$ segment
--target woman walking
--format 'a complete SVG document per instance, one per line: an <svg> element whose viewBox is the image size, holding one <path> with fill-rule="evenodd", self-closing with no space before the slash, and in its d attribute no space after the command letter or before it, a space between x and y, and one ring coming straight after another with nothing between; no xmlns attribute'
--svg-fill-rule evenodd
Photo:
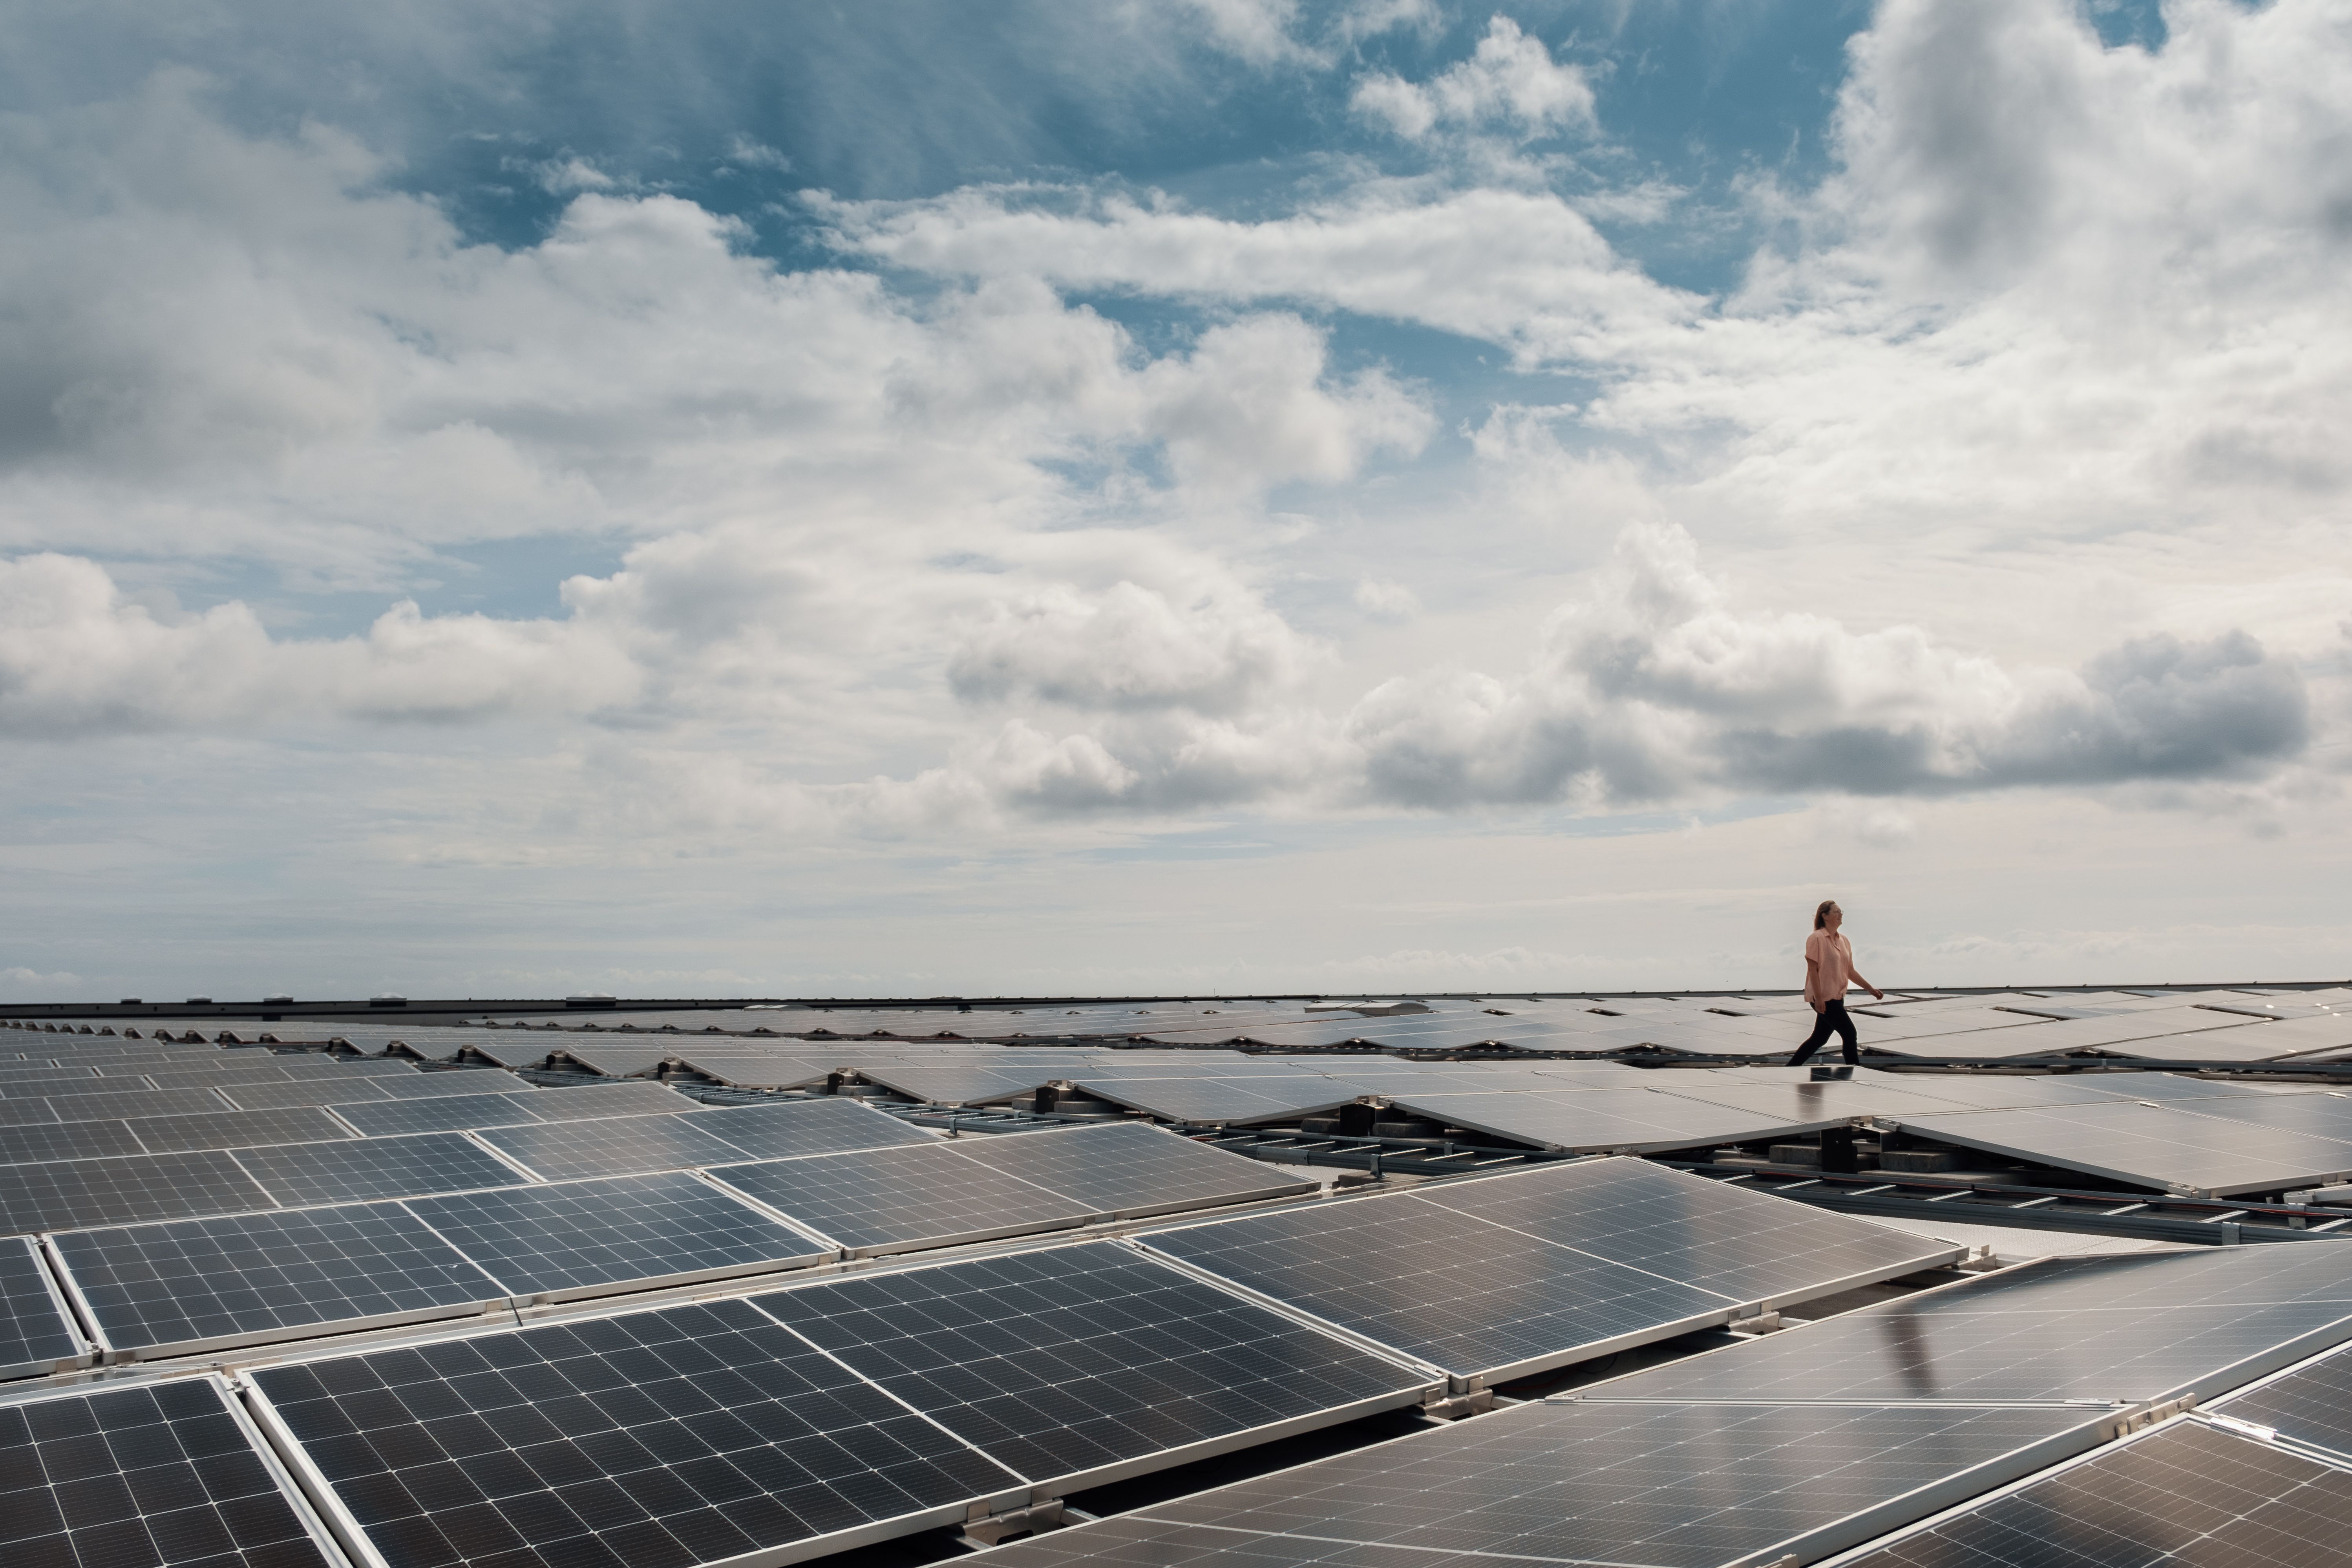
<svg viewBox="0 0 2352 1568"><path fill-rule="evenodd" d="M1792 1057L1790 1066L1801 1066L1826 1042L1833 1029L1840 1037L1846 1064L1858 1065L1858 1036L1843 1000L1850 984L1858 984L1882 1001L1885 994L1855 971L1850 943L1841 933L1843 911L1835 900L1824 900L1817 909L1813 929L1805 944L1806 973L1805 999L1818 1016L1811 1033Z"/></svg>

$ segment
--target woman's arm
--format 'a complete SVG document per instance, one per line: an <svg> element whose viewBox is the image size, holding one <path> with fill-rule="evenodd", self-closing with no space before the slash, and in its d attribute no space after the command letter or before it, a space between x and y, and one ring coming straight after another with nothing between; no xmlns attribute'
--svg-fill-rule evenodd
<svg viewBox="0 0 2352 1568"><path fill-rule="evenodd" d="M1805 999L1816 1013L1823 1012L1823 1004L1820 997L1820 964L1818 959L1809 951L1806 958L1807 976L1804 993Z"/></svg>
<svg viewBox="0 0 2352 1568"><path fill-rule="evenodd" d="M1849 975L1853 983L1871 992L1874 999L1884 1000L1885 992L1874 985L1849 964L1848 969Z"/></svg>

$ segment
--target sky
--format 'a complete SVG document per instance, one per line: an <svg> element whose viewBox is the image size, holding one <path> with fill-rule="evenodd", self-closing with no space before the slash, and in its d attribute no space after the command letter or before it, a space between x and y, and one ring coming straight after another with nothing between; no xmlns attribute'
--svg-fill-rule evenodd
<svg viewBox="0 0 2352 1568"><path fill-rule="evenodd" d="M350 5L5 0L0 57L0 1001L261 995L993 995L1795 987L1813 904L1839 899L1863 973L1887 986L2313 980L2351 973L2352 564L2352 0L1045 0L659 6L625 0L386 0Z"/></svg>

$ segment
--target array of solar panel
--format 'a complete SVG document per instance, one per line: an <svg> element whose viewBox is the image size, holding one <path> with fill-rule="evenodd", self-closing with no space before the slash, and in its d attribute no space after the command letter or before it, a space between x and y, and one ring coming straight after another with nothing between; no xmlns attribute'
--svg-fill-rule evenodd
<svg viewBox="0 0 2352 1568"><path fill-rule="evenodd" d="M1084 1204L1090 1212L1119 1217L1139 1216L1260 1198L1302 1195L1314 1191L1315 1183L1138 1122L1014 1138L982 1138L957 1141L953 1152L999 1173L1013 1175Z"/></svg>
<svg viewBox="0 0 2352 1568"><path fill-rule="evenodd" d="M827 1098L809 1101L690 1111L685 1120L699 1132L713 1135L756 1161L936 1142L932 1135L852 1100Z"/></svg>
<svg viewBox="0 0 2352 1568"><path fill-rule="evenodd" d="M2191 1420L2173 1423L1852 1560L1852 1568L2331 1568L2344 1562L2352 1530L2352 1474Z"/></svg>
<svg viewBox="0 0 2352 1568"><path fill-rule="evenodd" d="M1150 1247L1463 1376L1527 1373L1727 1321L1746 1306L1796 1301L1870 1280L1896 1277L1958 1258L1959 1248L1625 1159L1547 1166L1513 1174L1156 1231L1144 1238Z"/></svg>
<svg viewBox="0 0 2352 1568"><path fill-rule="evenodd" d="M1027 1492L1014 1475L854 1373L745 1300L727 1300L259 1370L252 1380L390 1568L490 1563L552 1568L681 1568L877 1527L913 1528L961 1516L971 1500Z"/></svg>
<svg viewBox="0 0 2352 1568"><path fill-rule="evenodd" d="M763 1308L828 1352L1031 1481L1072 1484L1152 1455L1167 1460L1242 1433L1412 1400L1429 1384L1426 1378L1117 1245L1100 1242L803 1286L757 1299Z"/></svg>
<svg viewBox="0 0 2352 1568"><path fill-rule="evenodd" d="M110 1349L147 1350L248 1342L314 1331L319 1325L455 1315L505 1298L498 1284L416 1217L393 1205L349 1205L332 1208L264 1213L59 1234L53 1241Z"/></svg>
<svg viewBox="0 0 2352 1568"><path fill-rule="evenodd" d="M386 1104L339 1105L337 1114L370 1137L412 1131L485 1128L690 1111L698 1103L664 1086L650 1084L573 1087L558 1091L532 1090L520 1085L494 1093L470 1094Z"/></svg>
<svg viewBox="0 0 2352 1568"><path fill-rule="evenodd" d="M82 1341L68 1321L33 1243L26 1238L0 1239L0 1378L47 1373L82 1362L86 1352Z"/></svg>
<svg viewBox="0 0 2352 1568"><path fill-rule="evenodd" d="M682 1172L650 1174L413 1199L402 1205L496 1277L513 1295L556 1299L614 1285L760 1270L832 1257L824 1245Z"/></svg>
<svg viewBox="0 0 2352 1568"><path fill-rule="evenodd" d="M1001 1548L993 1558L1008 1568L1074 1563L1332 1563L1368 1568L1433 1568L1452 1562L1605 1564L1624 1568L1696 1568L1820 1557L1921 1517L1945 1502L2006 1482L2099 1442L2105 1423L2076 1409L1906 1406L1610 1405L1535 1403ZM1174 1527L1186 1534L1160 1537L1150 1526Z"/></svg>
<svg viewBox="0 0 2352 1568"><path fill-rule="evenodd" d="M2046 1258L1598 1384L1585 1392L1593 1398L2062 1402L2068 1399L2160 1400L2193 1394L2207 1399L2333 1344L2352 1339L2352 1247L2316 1243L2124 1257Z"/></svg>
<svg viewBox="0 0 2352 1568"><path fill-rule="evenodd" d="M61 1396L0 1408L0 1560L20 1568L326 1568L331 1560L227 1405L226 1392L215 1379L198 1378Z"/></svg>

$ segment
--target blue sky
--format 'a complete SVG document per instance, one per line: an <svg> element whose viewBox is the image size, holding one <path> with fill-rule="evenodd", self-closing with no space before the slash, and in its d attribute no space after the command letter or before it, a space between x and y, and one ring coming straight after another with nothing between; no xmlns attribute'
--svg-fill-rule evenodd
<svg viewBox="0 0 2352 1568"><path fill-rule="evenodd" d="M1783 982L1811 902L1839 895L1881 969L1914 983L2321 976L2340 968L2347 605L2340 423L2352 392L2345 260L2352 33L2337 1L1439 4L1197 0L1162 5L134 7L19 5L0 35L0 708L9 773L0 849L30 921L0 955L6 992L955 992L1759 985Z"/></svg>

